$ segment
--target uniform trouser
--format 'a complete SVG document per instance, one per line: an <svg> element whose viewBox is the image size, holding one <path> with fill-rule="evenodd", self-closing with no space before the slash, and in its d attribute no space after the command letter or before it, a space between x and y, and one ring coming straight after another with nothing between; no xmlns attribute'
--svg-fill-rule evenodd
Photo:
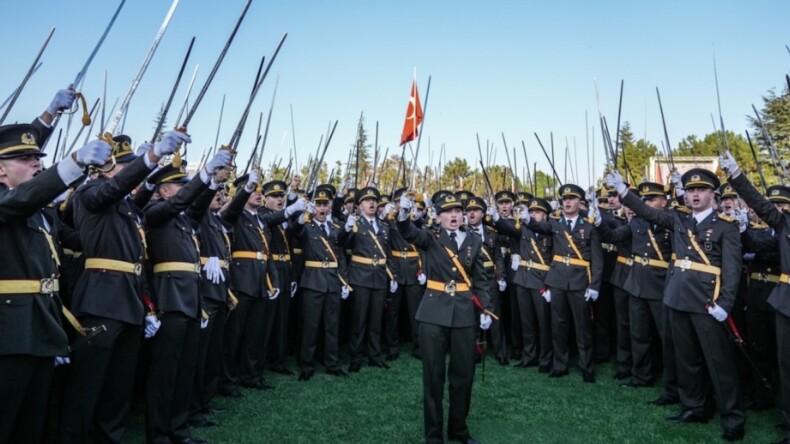
<svg viewBox="0 0 790 444"><path fill-rule="evenodd" d="M413 346L413 350L418 351L418 328L416 318L416 313L423 290L421 286L415 283L410 285L399 285L395 294L388 294L391 298L385 311L385 329L388 352L389 355L397 355L399 351L399 336L398 321L400 316L399 312L404 298L409 312L410 329L412 336Z"/></svg>
<svg viewBox="0 0 790 444"><path fill-rule="evenodd" d="M584 297L585 290L563 290L551 288L552 340L554 352L554 371L567 371L569 358L570 322L572 322L575 329L580 368L586 372L594 372L593 355L593 343L592 322L590 312L590 306Z"/></svg>
<svg viewBox="0 0 790 444"><path fill-rule="evenodd" d="M629 328L631 343L632 365L631 370L632 382L639 385L645 385L653 382L656 372L651 351L651 344L653 343L652 332L654 327L663 338L663 304L661 300L651 300L631 295L629 303Z"/></svg>
<svg viewBox="0 0 790 444"><path fill-rule="evenodd" d="M443 443L443 400L445 377L449 378L449 402L448 435L454 438L469 438L469 433L466 420L470 407L476 357L475 352L476 337L478 329L476 326L454 328L441 326L420 321L420 345L423 368L423 393L425 437L427 443ZM446 371L446 358L449 351L449 371Z"/></svg>
<svg viewBox="0 0 790 444"><path fill-rule="evenodd" d="M627 291L621 288L614 286L613 294L616 322L616 367L618 372L627 373L631 372L632 365L629 312L629 305L631 297Z"/></svg>
<svg viewBox="0 0 790 444"><path fill-rule="evenodd" d="M425 288L424 286L415 284L408 286L408 289L405 294L409 314L409 318L413 343L412 344L412 354L419 357L420 353L419 344L419 323L416 319L416 315L424 293Z"/></svg>
<svg viewBox="0 0 790 444"><path fill-rule="evenodd" d="M254 337L258 339L252 349L250 355L251 362L249 364L252 371L249 376L242 376L242 381L259 381L268 361L269 353L269 348L271 341L273 329L278 312L280 302L285 299L290 297L290 291L283 293L282 290L276 299L263 298L262 316L255 315L251 320L258 324L259 332L254 333Z"/></svg>
<svg viewBox="0 0 790 444"><path fill-rule="evenodd" d="M146 390L146 404L147 438L149 443L169 443L173 441L183 441L189 438L188 425L189 409L197 358L200 325L198 320L175 312L164 314L161 318L161 326L151 341L151 365Z"/></svg>
<svg viewBox="0 0 790 444"><path fill-rule="evenodd" d="M763 377L767 378L769 382L773 379L777 372L776 318L773 310L763 310L751 307L746 312L747 317L749 349L754 362ZM775 395L768 390L755 374L753 378L754 391L752 400L767 405L773 404Z"/></svg>
<svg viewBox="0 0 790 444"><path fill-rule="evenodd" d="M323 319L324 333L324 362L327 370L338 370L339 358L339 343L338 336L341 301L340 293L330 292L319 292L308 289L302 289L302 330L300 350L300 363L302 370L312 370L314 366L314 357L318 341L318 333L319 327Z"/></svg>
<svg viewBox="0 0 790 444"><path fill-rule="evenodd" d="M367 346L368 356L371 362L377 362L382 360L381 351L381 325L384 301L388 289L375 289L363 287L356 285L351 295L352 301L352 316L351 337L349 343L350 360L352 364L361 362L364 355L363 346L367 333Z"/></svg>
<svg viewBox="0 0 790 444"><path fill-rule="evenodd" d="M677 399L679 396L678 389L677 354L673 331L671 327L670 308L662 303L663 307L662 312L662 325L659 331L663 333L662 341L663 345L662 355L663 363L663 379L664 387L662 396Z"/></svg>
<svg viewBox="0 0 790 444"><path fill-rule="evenodd" d="M505 325L502 321L492 320L492 324L489 330L491 339L491 344L494 354L497 359L502 359L507 358L508 354L506 339ZM489 294L493 313L503 313L503 304L502 298L509 289L506 289L506 292L499 292L497 282L493 281ZM511 296L510 298L511 302L510 307L512 313L518 314L515 298ZM514 324L514 321L511 321L511 328Z"/></svg>
<svg viewBox="0 0 790 444"><path fill-rule="evenodd" d="M277 300L276 309L269 347L269 363L273 368L284 367L288 349L289 334L290 328L290 308L292 303L291 288L291 282L288 280L281 279L280 295Z"/></svg>
<svg viewBox="0 0 790 444"><path fill-rule="evenodd" d="M780 394L781 400L780 409L785 430L785 437L790 438L790 318L776 310L775 315L776 334L781 392Z"/></svg>
<svg viewBox="0 0 790 444"><path fill-rule="evenodd" d="M713 387L722 425L726 428L734 428L743 426L745 419L733 345L729 337L727 323L720 323L707 313L691 313L679 311L670 308L669 313L672 332L676 346L678 385L681 404L687 410L691 410L703 414L707 391L705 372L706 364Z"/></svg>
<svg viewBox="0 0 790 444"><path fill-rule="evenodd" d="M2 355L0 359L0 375L3 375L3 380L0 384L0 428L0 443L39 443L43 434L50 387L54 371L54 357L39 357L27 355Z"/></svg>
<svg viewBox="0 0 790 444"><path fill-rule="evenodd" d="M191 405L191 416L196 417L206 408L217 393L218 384L222 369L222 351L224 332L228 314L228 308L225 302L216 301L205 299L204 304L204 310L209 313L209 322L206 328L200 330L197 363L195 375Z"/></svg>
<svg viewBox="0 0 790 444"><path fill-rule="evenodd" d="M519 286L515 286L518 303L522 333L522 362L532 364L537 363L542 367L548 368L552 363L553 356L551 326L551 306L543 297L538 289L529 289Z"/></svg>
<svg viewBox="0 0 790 444"><path fill-rule="evenodd" d="M82 443L89 442L93 424L95 424L93 441L105 443L120 443L125 430L132 397L137 359L142 336L141 327L111 319L89 316L79 317L80 323L87 328L103 325L108 329L75 347L70 356L71 370L62 406L61 417L61 434L63 443Z"/></svg>
<svg viewBox="0 0 790 444"><path fill-rule="evenodd" d="M265 313L265 301L261 298L254 298L243 293L237 293L238 304L234 310L230 312L225 328L223 344L223 374L220 381L220 386L228 390L242 382L253 382L257 374L255 367L257 360L260 356L259 348L261 335L263 330L262 324Z"/></svg>
<svg viewBox="0 0 790 444"><path fill-rule="evenodd" d="M594 317L593 323L594 347L594 359L598 362L605 362L610 360L612 350L613 339L615 335L615 321L614 286L608 282L602 282L598 299L592 302Z"/></svg>
<svg viewBox="0 0 790 444"><path fill-rule="evenodd" d="M507 301L501 300L500 304L503 313L508 312L509 324L510 346L512 347L514 358L518 358L523 347L522 340L522 327L520 319L520 313L519 302L516 296L516 285L512 283L512 279L509 279L506 291L502 292L493 291L492 294L498 293L502 299L506 297ZM502 332L502 336L506 337L505 325L503 322ZM507 342L503 337L503 344Z"/></svg>

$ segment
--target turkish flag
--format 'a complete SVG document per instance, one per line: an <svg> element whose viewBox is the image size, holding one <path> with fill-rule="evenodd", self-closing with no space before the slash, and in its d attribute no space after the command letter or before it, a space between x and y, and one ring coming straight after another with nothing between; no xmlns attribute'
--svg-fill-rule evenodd
<svg viewBox="0 0 790 444"><path fill-rule="evenodd" d="M415 77L412 85L410 97L400 143L401 147L404 144L413 140L417 137L418 133L417 129L422 122L423 118L423 113L420 101Z"/></svg>

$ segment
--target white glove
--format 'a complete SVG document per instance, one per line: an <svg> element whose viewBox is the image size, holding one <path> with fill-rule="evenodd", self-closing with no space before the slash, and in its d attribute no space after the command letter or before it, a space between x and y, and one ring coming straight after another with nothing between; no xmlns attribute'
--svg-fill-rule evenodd
<svg viewBox="0 0 790 444"><path fill-rule="evenodd" d="M204 167L206 171L209 175L213 175L216 170L226 167L232 167L232 154L227 150L218 150L214 156Z"/></svg>
<svg viewBox="0 0 790 444"><path fill-rule="evenodd" d="M397 281L393 281L395 280L391 281L390 280L390 284L389 289L390 293L396 293L398 288L398 284Z"/></svg>
<svg viewBox="0 0 790 444"><path fill-rule="evenodd" d="M490 327L492 323L492 318L488 315L484 313L480 314L480 328L484 330L488 330Z"/></svg>
<svg viewBox="0 0 790 444"><path fill-rule="evenodd" d="M675 188L683 188L682 183L682 177L679 171L673 171L670 175L670 181Z"/></svg>
<svg viewBox="0 0 790 444"><path fill-rule="evenodd" d="M357 217L353 215L349 215L346 222L345 227L346 232L351 232L353 228L357 221Z"/></svg>
<svg viewBox="0 0 790 444"><path fill-rule="evenodd" d="M586 301L595 301L598 299L599 293L598 291L591 288L587 288L584 297Z"/></svg>
<svg viewBox="0 0 790 444"><path fill-rule="evenodd" d="M191 138L185 133L179 131L171 130L166 133L158 143L157 142L154 148L154 154L160 158L166 155L173 154L177 151L180 144L183 143L191 143Z"/></svg>
<svg viewBox="0 0 790 444"><path fill-rule="evenodd" d="M147 315L145 318L145 328L144 330L146 339L153 337L157 332L161 325L161 321L154 315Z"/></svg>
<svg viewBox="0 0 790 444"><path fill-rule="evenodd" d="M424 273L420 272L419 274L418 272L417 278L419 285L425 285L427 281L427 277Z"/></svg>
<svg viewBox="0 0 790 444"><path fill-rule="evenodd" d="M145 155L152 149L153 149L154 145L153 143L148 142L146 143L140 144L136 150L135 155L138 157Z"/></svg>
<svg viewBox="0 0 790 444"><path fill-rule="evenodd" d="M56 367L60 365L65 365L70 364L70 360L69 356L56 356L54 362L55 367Z"/></svg>
<svg viewBox="0 0 790 444"><path fill-rule="evenodd" d="M97 166L104 165L109 159L112 153L112 146L101 140L95 139L75 152L75 156L77 163L83 165L92 165Z"/></svg>
<svg viewBox="0 0 790 444"><path fill-rule="evenodd" d="M736 161L728 149L723 156L720 156L720 165L721 169L729 173L731 178L737 177L740 173L740 169Z"/></svg>
<svg viewBox="0 0 790 444"><path fill-rule="evenodd" d="M290 217L299 212L304 212L308 205L306 199L297 199L294 203L285 208L285 217Z"/></svg>
<svg viewBox="0 0 790 444"><path fill-rule="evenodd" d="M557 210L557 209L559 206L559 204L557 200L553 200L550 202L550 206L552 210L552 211Z"/></svg>
<svg viewBox="0 0 790 444"><path fill-rule="evenodd" d="M220 264L218 257L209 257L209 258L206 264L204 264L203 269L206 273L206 276L208 280L215 284L219 284L225 281L225 277Z"/></svg>
<svg viewBox="0 0 790 444"><path fill-rule="evenodd" d="M524 210L519 213L520 214L520 218L526 225L531 220L531 216L529 213L529 211Z"/></svg>
<svg viewBox="0 0 790 444"><path fill-rule="evenodd" d="M740 233L742 233L747 229L749 221L748 214L748 213L744 211L740 211L738 214L737 219L738 219L739 229Z"/></svg>
<svg viewBox="0 0 790 444"><path fill-rule="evenodd" d="M343 286L341 290L341 298L342 300L346 300L349 297L350 291L349 287L345 286Z"/></svg>
<svg viewBox="0 0 790 444"><path fill-rule="evenodd" d="M298 286L297 282L293 281L295 282L291 282L291 286L290 293L291 298L295 297L295 296L297 292Z"/></svg>
<svg viewBox="0 0 790 444"><path fill-rule="evenodd" d="M260 176L259 172L255 169L254 169L249 172L248 182L245 185L245 189L248 193L252 193L256 189L257 185L260 180Z"/></svg>
<svg viewBox="0 0 790 444"><path fill-rule="evenodd" d="M595 227L600 226L601 222L602 224L602 219L601 212L597 209L597 205L595 205L591 211L593 212L595 219Z"/></svg>
<svg viewBox="0 0 790 444"><path fill-rule="evenodd" d="M315 205L313 202L309 202L307 205L306 209L306 213L314 214L315 212Z"/></svg>
<svg viewBox="0 0 790 444"><path fill-rule="evenodd" d="M722 322L726 320L728 316L728 313L718 305L708 306L708 313L718 321Z"/></svg>
<svg viewBox="0 0 790 444"><path fill-rule="evenodd" d="M750 262L755 260L756 254L754 253L744 253L743 256L743 261L746 262Z"/></svg>
<svg viewBox="0 0 790 444"><path fill-rule="evenodd" d="M407 193L403 193L400 198L400 200L401 210L405 210L403 211L410 210L412 207L412 202L410 198L408 197Z"/></svg>
<svg viewBox="0 0 790 444"><path fill-rule="evenodd" d="M492 206L488 207L486 211L486 215L490 217L491 217L491 219L495 224L500 218L500 216L496 208L492 205Z"/></svg>
<svg viewBox="0 0 790 444"><path fill-rule="evenodd" d="M503 279L501 279L497 281L499 291L505 291L507 287L507 282Z"/></svg>
<svg viewBox="0 0 790 444"><path fill-rule="evenodd" d="M274 291L271 291L267 290L267 294L270 300L276 300L280 293L280 289L279 288L275 288Z"/></svg>
<svg viewBox="0 0 790 444"><path fill-rule="evenodd" d="M545 299L547 303L550 303L551 301L551 291L549 288L545 288L542 293L543 298Z"/></svg>
<svg viewBox="0 0 790 444"><path fill-rule="evenodd" d="M521 258L519 254L512 254L511 257L511 264L510 266L513 271L517 271L520 265Z"/></svg>
<svg viewBox="0 0 790 444"><path fill-rule="evenodd" d="M72 84L66 89L59 90L46 110L50 115L55 116L58 112L70 109L72 106L76 98L76 94Z"/></svg>
<svg viewBox="0 0 790 444"><path fill-rule="evenodd" d="M619 195L623 195L627 190L627 188L622 177L619 172L613 171L606 175L605 181L608 187L613 187Z"/></svg>
<svg viewBox="0 0 790 444"><path fill-rule="evenodd" d="M209 323L209 319L205 318L201 318L200 325L200 329L204 329L208 327Z"/></svg>

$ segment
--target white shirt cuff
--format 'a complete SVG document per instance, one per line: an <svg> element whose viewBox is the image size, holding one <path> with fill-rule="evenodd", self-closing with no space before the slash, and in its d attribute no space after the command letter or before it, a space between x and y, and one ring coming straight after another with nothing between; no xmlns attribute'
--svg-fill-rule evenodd
<svg viewBox="0 0 790 444"><path fill-rule="evenodd" d="M57 171L60 178L66 185L71 184L84 175L83 169L75 162L71 156L67 156L56 165Z"/></svg>

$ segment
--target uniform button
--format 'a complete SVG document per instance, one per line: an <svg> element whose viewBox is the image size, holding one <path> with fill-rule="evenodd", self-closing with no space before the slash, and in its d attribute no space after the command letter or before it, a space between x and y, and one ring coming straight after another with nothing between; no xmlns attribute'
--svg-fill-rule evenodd
<svg viewBox="0 0 790 444"><path fill-rule="evenodd" d="M11 302L11 300L6 300L5 302L6 304L10 304Z"/></svg>
<svg viewBox="0 0 790 444"><path fill-rule="evenodd" d="M688 246L687 249L690 250L693 248L690 246Z"/></svg>
<svg viewBox="0 0 790 444"><path fill-rule="evenodd" d="M454 267L452 269L453 272L457 271L457 269L458 268Z"/></svg>

